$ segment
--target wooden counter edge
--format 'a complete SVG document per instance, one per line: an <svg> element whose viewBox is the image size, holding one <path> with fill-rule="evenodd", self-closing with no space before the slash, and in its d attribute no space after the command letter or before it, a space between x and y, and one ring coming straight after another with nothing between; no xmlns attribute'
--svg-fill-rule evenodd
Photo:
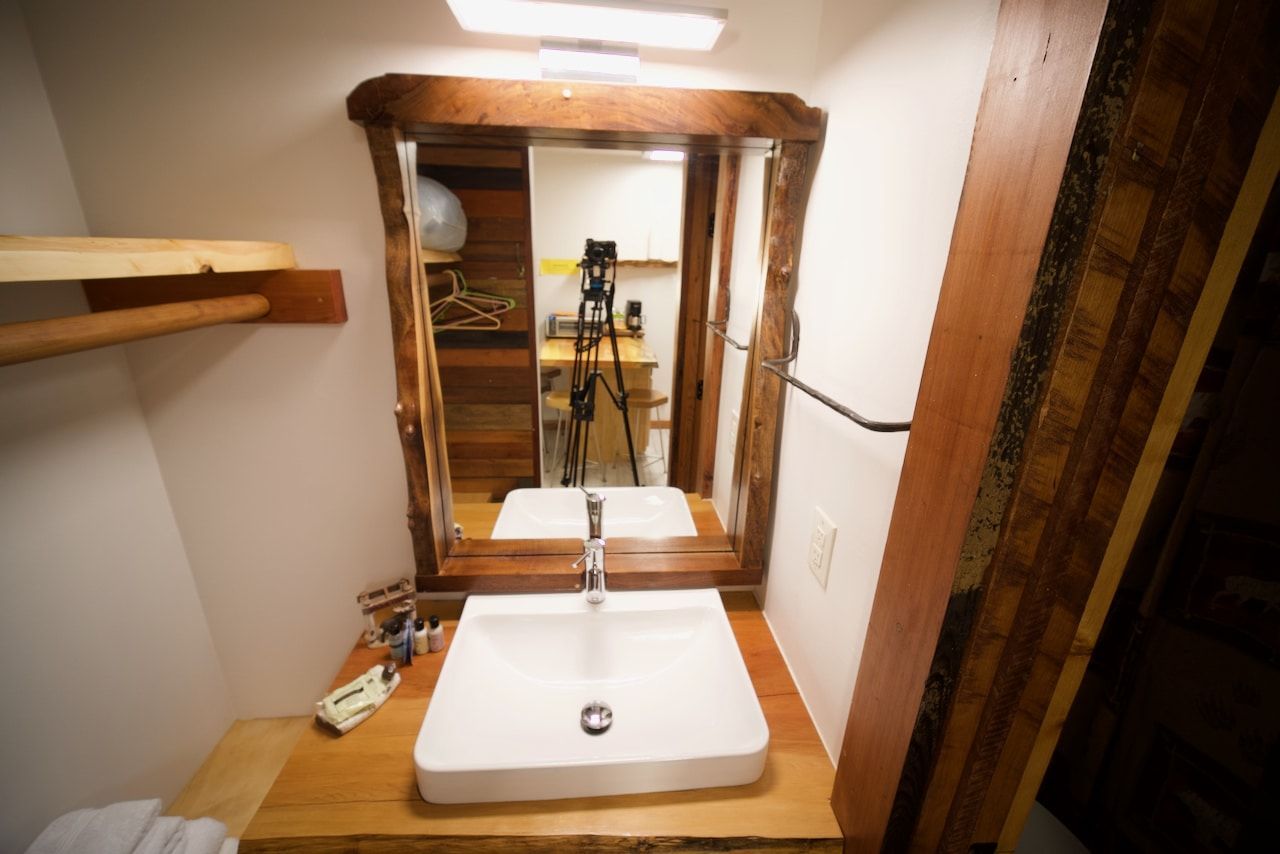
<svg viewBox="0 0 1280 854"><path fill-rule="evenodd" d="M732 851L741 854L788 854L804 852L841 852L843 843L840 838L800 839L781 839L757 837L646 837L601 835L521 836L449 836L353 835L338 837L301 837L241 840L239 850L248 854L290 854L295 851L313 854L334 854L352 852L363 854L398 854L402 852L431 852L435 854L489 854L496 851L513 854L561 854L566 851L597 853L614 852L667 852Z"/></svg>

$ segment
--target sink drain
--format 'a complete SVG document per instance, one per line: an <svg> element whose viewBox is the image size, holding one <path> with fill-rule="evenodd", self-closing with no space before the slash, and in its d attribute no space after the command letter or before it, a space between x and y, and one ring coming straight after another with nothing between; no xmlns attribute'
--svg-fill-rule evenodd
<svg viewBox="0 0 1280 854"><path fill-rule="evenodd" d="M598 701L594 701L584 706L581 711L580 722L583 730L590 735L600 735L609 729L613 720L613 711L608 704Z"/></svg>

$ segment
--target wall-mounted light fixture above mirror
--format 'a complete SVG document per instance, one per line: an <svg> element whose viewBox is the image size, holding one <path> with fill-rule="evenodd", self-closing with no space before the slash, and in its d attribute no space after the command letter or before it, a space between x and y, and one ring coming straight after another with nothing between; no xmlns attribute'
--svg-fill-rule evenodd
<svg viewBox="0 0 1280 854"><path fill-rule="evenodd" d="M348 99L349 116L367 128L387 236L387 272L398 389L397 415L410 495L408 513L420 590L575 590L579 575L569 565L581 551L580 538L496 539L455 535L458 507L449 434L467 434L450 423L457 399L446 387L462 362L432 323L443 268L420 248L417 190L419 174L458 175L464 166L491 170L458 182L491 182L469 200L485 249L460 251L483 273L473 285L491 297L526 298L523 339L490 361L501 370L538 366L541 344L530 331L535 266L528 207L497 210L497 183L513 191L528 180L528 152L546 146L628 150L637 163L643 150L679 150L688 160L679 166L655 163L651 167L684 169L679 258L680 294L670 367L669 446L664 447L669 484L687 493L710 492L713 478L722 498L717 530L657 538L618 535L609 540L611 584L619 588L751 584L760 581L776 451L779 380L758 368L760 359L781 354L809 149L819 136L820 113L792 95L537 82L389 75L361 83ZM752 155L751 181L766 184L765 203L739 237L715 242L707 226L729 206L729 184L737 185L745 155ZM729 306L729 265L755 272L758 300L739 298L733 321L750 343L741 364L732 370L707 322L722 319ZM741 391L725 389L727 407L703 397L708 368L738 378ZM538 441L538 390L529 385L525 433ZM728 470L715 475L717 432L720 446L733 442ZM755 248L733 252L754 230Z"/></svg>
<svg viewBox="0 0 1280 854"><path fill-rule="evenodd" d="M722 9L640 0L447 0L462 29L482 33L619 42L666 48L706 51L712 49L724 28L729 13Z"/></svg>

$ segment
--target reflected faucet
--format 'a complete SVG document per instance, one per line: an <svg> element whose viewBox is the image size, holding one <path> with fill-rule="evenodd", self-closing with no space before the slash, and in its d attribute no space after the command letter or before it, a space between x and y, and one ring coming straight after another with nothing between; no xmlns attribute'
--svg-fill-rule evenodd
<svg viewBox="0 0 1280 854"><path fill-rule="evenodd" d="M605 541L602 535L602 519L604 496L582 489L585 493L588 519L588 536L583 542L584 554L571 566L576 567L585 561L584 578L584 590L586 599L589 603L598 604L604 601L607 593L605 562Z"/></svg>

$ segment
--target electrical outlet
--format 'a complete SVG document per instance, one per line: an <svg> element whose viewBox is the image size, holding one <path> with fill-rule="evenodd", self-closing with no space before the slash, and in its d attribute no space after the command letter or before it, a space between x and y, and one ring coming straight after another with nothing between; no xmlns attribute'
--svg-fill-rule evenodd
<svg viewBox="0 0 1280 854"><path fill-rule="evenodd" d="M815 507L815 519L808 550L808 566L820 585L825 591L829 574L835 535L837 530L834 524L819 507Z"/></svg>

